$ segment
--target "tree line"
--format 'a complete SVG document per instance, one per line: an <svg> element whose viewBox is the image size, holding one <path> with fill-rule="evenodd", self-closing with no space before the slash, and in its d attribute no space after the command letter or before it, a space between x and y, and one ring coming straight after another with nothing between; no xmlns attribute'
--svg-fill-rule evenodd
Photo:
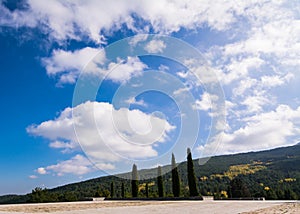
<svg viewBox="0 0 300 214"><path fill-rule="evenodd" d="M167 173L162 175L161 171L164 171L165 167L158 167L156 171L146 171L152 173L153 179L144 179L142 173L140 179L138 174L137 165L133 166L131 176L136 179L128 180L112 176L106 176L63 186L52 189L47 189L37 188L27 195L21 196L17 196L13 195L0 198L0 203L50 202L61 201L70 201L85 200L92 197L122 198L139 197L147 197L151 198L162 197L182 197L206 195L210 195L217 199L251 197L264 197L267 199L300 199L300 181L299 158L300 146L295 146L291 147L283 148L273 150L246 154L241 154L213 157L204 165L200 166L196 165L196 160L192 161L192 156L188 148L187 161L182 163L177 166L174 154L172 154L171 163L172 169ZM250 165L254 161L260 161L264 167L262 170L249 174L240 173L232 177L228 176L224 176L232 166L237 166Z"/></svg>
<svg viewBox="0 0 300 214"><path fill-rule="evenodd" d="M235 199L246 198L259 198L263 197L267 199L284 199L295 200L299 198L295 192L294 192L289 183L276 184L271 188L267 186L263 186L261 182L257 185L256 179L251 180L251 177L257 175L259 181L260 180L260 176L264 174L260 172L254 174L251 176L239 175L231 179L225 177L221 178L210 179L202 181L196 177L192 155L190 148L187 148L187 152L186 173L185 173L188 186L187 185L188 194L184 194L185 196L194 197L204 195L210 195L217 199L227 199L231 198ZM166 195L169 197L178 197L182 196L181 179L179 175L178 168L176 163L174 154L172 154L171 163L171 187L172 195ZM132 168L131 176L131 197L135 198L139 197L139 178L136 164L134 164ZM157 192L156 197L162 198L166 196L164 188L165 183L163 178L161 166L157 166L157 176L156 180L157 188ZM143 195L148 198L149 196L149 183L146 182ZM126 197L124 185L122 181L122 192L121 196L122 198ZM110 196L112 197L115 195L114 188L111 188ZM296 179L286 179L289 181L296 181ZM276 175L276 172L272 171L270 172ZM148 182L153 183L153 179ZM113 186L114 182L111 182L111 186ZM197 187L201 186L201 188Z"/></svg>
<svg viewBox="0 0 300 214"><path fill-rule="evenodd" d="M199 196L194 168L191 151L189 147L187 150L187 168L188 184L189 196L193 197L195 196ZM181 187L180 176L179 178L178 168L176 163L174 154L172 153L171 165L172 183L172 192L174 197L179 197L180 195ZM132 171L131 176L132 174L131 181L131 196L135 198L138 197L139 187L139 179L138 172L136 164L133 164ZM158 166L157 171L157 179L158 197L163 198L161 197L165 197L164 184L164 183L161 166ZM145 188L146 197L149 197L149 187L148 183L146 183ZM122 197L126 196L125 195L124 190L124 183L122 183ZM111 192L110 195L114 197L114 188L111 188ZM111 182L111 187L113 187L115 183Z"/></svg>

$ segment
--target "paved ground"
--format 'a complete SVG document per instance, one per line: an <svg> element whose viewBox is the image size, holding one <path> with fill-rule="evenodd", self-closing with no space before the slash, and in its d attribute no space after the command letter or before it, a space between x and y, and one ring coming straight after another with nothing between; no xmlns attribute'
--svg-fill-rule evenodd
<svg viewBox="0 0 300 214"><path fill-rule="evenodd" d="M260 214L269 213L286 213L293 214L300 213L300 202L272 201L213 201L209 202L203 201L102 201L98 202L86 202L64 203L35 204L17 205L0 205L0 214L42 213L69 214L95 214L99 213L103 214L114 213L119 214L128 213L132 214L149 213L155 213L159 214L168 213L168 214L207 213L213 214L214 213L230 214L239 213Z"/></svg>

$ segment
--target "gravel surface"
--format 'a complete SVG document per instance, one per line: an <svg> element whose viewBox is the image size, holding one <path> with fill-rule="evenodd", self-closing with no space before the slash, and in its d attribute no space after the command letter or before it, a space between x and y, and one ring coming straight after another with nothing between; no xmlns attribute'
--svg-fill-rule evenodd
<svg viewBox="0 0 300 214"><path fill-rule="evenodd" d="M39 213L43 214L47 213L64 214L95 214L99 213L103 214L114 213L128 213L132 214L149 213L158 213L156 214L165 213L171 214L192 213L216 213L229 214L240 213L249 214L282 213L293 214L299 213L299 202L273 201L100 201L98 202L83 202L61 203L35 204L2 205L0 205L0 214L8 214Z"/></svg>

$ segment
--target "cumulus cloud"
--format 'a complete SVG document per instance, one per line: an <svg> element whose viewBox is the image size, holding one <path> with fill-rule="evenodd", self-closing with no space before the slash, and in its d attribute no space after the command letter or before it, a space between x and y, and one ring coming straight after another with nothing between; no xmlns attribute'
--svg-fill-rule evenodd
<svg viewBox="0 0 300 214"><path fill-rule="evenodd" d="M137 35L130 39L129 44L133 47L137 45L139 43L147 40L148 39L148 35L146 34L137 34Z"/></svg>
<svg viewBox="0 0 300 214"><path fill-rule="evenodd" d="M42 167L39 168L35 171L39 174L43 175L47 173L46 169Z"/></svg>
<svg viewBox="0 0 300 214"><path fill-rule="evenodd" d="M249 90L247 89L252 89L252 87L256 85L258 80L252 78L248 78L248 77L246 78L241 80L238 86L232 89L233 95L234 96L239 96L244 95L245 91Z"/></svg>
<svg viewBox="0 0 300 214"><path fill-rule="evenodd" d="M75 156L68 160L62 161L54 165L51 165L44 168L48 171L54 173L58 176L61 176L67 174L83 175L93 171L96 170L95 168L88 159L83 156L79 154ZM102 164L102 168L103 170L108 169L112 169L115 167L111 164Z"/></svg>
<svg viewBox="0 0 300 214"><path fill-rule="evenodd" d="M138 110L131 110L122 108L117 110L110 103L92 102L87 102L72 108L67 108L60 113L59 117L53 120L46 121L38 125L33 125L27 128L28 133L34 135L43 137L51 141L50 147L60 148L64 151L69 144L65 142L75 142L80 143L86 154L95 162L97 167L107 169L111 169L113 164L119 161L124 157L130 159L143 159L151 157L156 157L158 154L154 147L154 143L164 143L168 138L168 134L176 128L165 120L150 114L144 113ZM53 170L60 168L63 163L46 168L42 168L37 172L45 172L50 169ZM73 149L72 145L67 149Z"/></svg>
<svg viewBox="0 0 300 214"><path fill-rule="evenodd" d="M110 62L108 65L104 64L106 58L104 49L86 47L86 48L81 49L73 51L55 50L53 51L51 56L43 58L42 61L46 69L49 76L53 76L59 78L58 82L62 84L67 83L75 83L77 79L80 74L80 72L84 72L85 75L93 75L100 78L106 78L115 82L123 82L129 80L131 77L141 75L143 69L148 68L145 64L140 61L138 57L127 57L127 59L122 59L118 58L116 62Z"/></svg>
<svg viewBox="0 0 300 214"><path fill-rule="evenodd" d="M212 104L219 99L217 95L210 94L206 92L204 92L201 97L201 100L196 100L195 104L193 106L194 109L198 109L200 110L207 111L211 109L214 110L216 109L216 106Z"/></svg>
<svg viewBox="0 0 300 214"><path fill-rule="evenodd" d="M194 73L201 79L202 83L216 83L219 79L236 112L232 111L231 119L228 123L232 132L225 134L225 142L232 147L241 151L245 149L268 148L257 144L253 141L253 147L237 147L232 143L239 143L237 139L247 141L246 136L254 139L260 129L254 129L255 125L261 129L265 140L277 137L277 146L294 133L290 132L295 126L295 121L290 118L286 119L278 118L271 114L273 119L267 118L265 123L252 121L244 125L244 119L250 116L266 116L272 112L280 113L282 108L270 110L278 105L276 98L271 92L289 82L295 76L299 66L300 50L299 4L288 1L226 1L218 0L214 1L162 0L154 4L150 1L78 1L64 1L54 0L44 4L37 0L29 0L25 9L8 10L1 2L0 11L0 25L14 27L38 27L51 38L59 42L71 39L80 41L87 38L100 46L106 42L106 36L124 27L136 33L146 33L151 32L167 34L179 31L183 28L187 30L196 30L202 27L223 35L224 41L217 41L214 46L207 51L206 55L211 67L199 66L199 62L188 59L185 64L192 72L178 72L177 75L185 80L191 77L190 73ZM91 122L94 115L83 113L84 107L93 113L93 109L89 104L85 104L80 107L74 107L78 112L75 118L71 117L72 108L65 109L58 118L28 128L28 132L47 138L51 141L50 147L64 150L74 150L78 145L74 132L72 124L84 127L80 133L87 138L83 142L88 144L88 149L95 157L99 158L99 164L107 164L104 160L117 161L119 158L108 150L99 151L98 145L93 137L99 135ZM148 116L137 111L117 110L110 106L99 102L97 105L106 115L97 110L95 115L103 115L95 120L103 135L109 139L107 143L109 147L128 157L136 158L138 153L147 157L158 155L151 145L138 146L134 148L126 144L126 139L138 140L139 136L131 130L146 134L151 127ZM60 83L74 83L83 67L98 53L100 49L87 47L76 51L54 50L51 56L43 59L48 75L58 77ZM131 78L142 74L143 69L148 67L137 58L120 59L102 67L106 53L102 52L97 59L89 63L89 74L105 76L112 81L121 83ZM121 120L121 135L108 131L113 127L111 118L107 116L111 110L115 110L122 115L126 113L132 115L129 125ZM159 40L152 40L145 48L151 53L161 53L165 47L163 42ZM204 96L194 104L199 110L209 110L211 107L208 96ZM271 134L261 126L282 129L273 124L282 122L287 127L275 134ZM134 46L148 38L144 35L134 39L130 44ZM171 124L163 134L162 142L166 139L168 131L172 130ZM134 117L146 119L143 125L135 121ZM224 152L230 151L230 147L225 147ZM187 89L176 91L177 95ZM287 113L298 111L290 109ZM132 127L128 131L125 127ZM163 124L157 119L158 124ZM272 147L276 144L268 144Z"/></svg>
<svg viewBox="0 0 300 214"><path fill-rule="evenodd" d="M274 17L274 20L267 22L262 22L260 27L253 28L251 34L248 39L244 40L225 46L225 54L230 55L234 55L242 53L253 54L255 55L260 54L274 54L274 56L288 58L298 56L299 45L300 41L298 36L300 32L299 24L299 20L294 20L290 17L279 20ZM289 53L294 53L291 55L287 55L287 51ZM290 46L294 44L296 46Z"/></svg>
<svg viewBox="0 0 300 214"><path fill-rule="evenodd" d="M266 76L262 76L261 78L261 82L263 86L268 87L274 87L282 85L290 81L295 76L291 73L289 73L284 76L283 77L279 75Z"/></svg>
<svg viewBox="0 0 300 214"><path fill-rule="evenodd" d="M142 75L142 71L147 68L147 65L140 61L138 57L127 57L127 59L126 60L120 59L118 59L116 63L114 62L109 63L107 69L99 69L100 74L111 80L115 82L122 82L120 83L127 81L133 77Z"/></svg>
<svg viewBox="0 0 300 214"><path fill-rule="evenodd" d="M162 53L165 48L166 48L166 44L163 41L159 40L153 40L151 41L145 46L145 50L149 52L150 53Z"/></svg>
<svg viewBox="0 0 300 214"><path fill-rule="evenodd" d="M299 32L299 15L297 11L297 7L292 7L286 1L274 2L270 2L266 1L261 4L253 4L246 9L244 14L247 25L247 29L242 29L238 38L221 46L215 46L211 48L206 56L210 58L212 66L215 67L221 82L228 90L232 92L233 96L244 97L248 97L256 102L262 103L264 98L266 100L270 99L269 93L269 89L284 85L291 80L295 71L295 57L299 59L300 45L300 41L298 36ZM254 90L265 90L264 96L257 96L251 92ZM245 99L244 103L248 103ZM240 103L240 100L235 101Z"/></svg>
<svg viewBox="0 0 300 214"><path fill-rule="evenodd" d="M222 65L221 64L221 68L218 73L220 77L221 82L225 84L229 84L233 82L233 81L240 80L248 76L251 69L255 69L257 70L264 62L263 60L257 57L248 57L246 58L236 59L238 60L233 59L230 63Z"/></svg>
<svg viewBox="0 0 300 214"><path fill-rule="evenodd" d="M56 164L47 166L41 167L35 170L37 173L41 175L50 174L58 176L62 176L66 174L81 175L86 174L88 173L96 170L96 167L85 157L82 155L78 154L68 160L61 161ZM112 169L115 167L111 164L101 164L101 169ZM28 176L32 179L34 179L39 178L35 175Z"/></svg>
<svg viewBox="0 0 300 214"><path fill-rule="evenodd" d="M41 59L43 63L49 76L59 76L59 83L75 83L79 74L89 62L88 72L92 72L96 70L98 66L104 63L105 57L105 53L97 48L86 47L79 50L72 51L58 50L54 50L51 56L46 58Z"/></svg>
<svg viewBox="0 0 300 214"><path fill-rule="evenodd" d="M245 118L243 120L245 123L245 125L231 132L221 134L223 135L222 142L214 141L207 145L198 147L198 150L207 155L212 154L213 155L217 148L219 154L226 154L260 150L267 149L275 148L275 147L292 145L296 143L291 137L299 136L300 132L299 126L300 112L300 107L293 109L286 105L279 105L274 111L266 112Z"/></svg>
<svg viewBox="0 0 300 214"><path fill-rule="evenodd" d="M234 105L234 109L232 109L228 119L229 130L240 132L247 130L255 130L249 128L244 124L243 120L251 116L266 114L271 111L277 111L276 107L285 102L280 100L280 96L285 93L285 100L290 99L290 92L287 87L290 82L296 85L298 80L295 77L298 70L299 60L296 63L295 58L299 58L300 48L299 31L299 4L292 4L288 1L261 1L260 3L256 2L249 3L246 8L240 5L248 3L238 3L237 6L244 11L242 20L237 21L243 25L231 25L230 32L232 36L229 40L220 45L220 44L210 47L205 55L212 67L216 72L220 82L223 86L226 95ZM256 145L259 149L267 148ZM275 132L280 128L274 127ZM235 26L238 31L233 31ZM232 142L238 143L233 138ZM292 125L296 127L294 120ZM234 148L234 144L229 144ZM229 151L229 147L224 150Z"/></svg>
<svg viewBox="0 0 300 214"><path fill-rule="evenodd" d="M62 141L58 140L53 140L55 141L50 142L49 147L52 148L58 149L62 149L62 152L65 153L71 152L75 151L79 149L79 146L77 142Z"/></svg>
<svg viewBox="0 0 300 214"><path fill-rule="evenodd" d="M0 8L1 12L1 25L15 27L36 27L41 26L42 30L56 40L61 41L68 39L80 40L82 38L87 37L97 43L105 43L105 33L118 30L123 25L135 32L149 32L150 27L157 33L167 33L179 31L181 28L192 29L206 25L213 29L221 31L227 29L231 24L237 22L236 17L232 14L243 15L247 7L255 4L255 2L241 2L237 5L236 2L226 2L219 0L213 2L208 0L204 1L174 1L162 0L154 4L148 1L111 1L107 0L103 1L87 1L83 2L78 0L62 2L58 0L54 0L44 4L37 0L28 0L26 9L17 9L13 11L8 10L2 3ZM146 22L142 27L133 17L138 17Z"/></svg>
<svg viewBox="0 0 300 214"><path fill-rule="evenodd" d="M255 113L260 112L262 111L264 106L270 104L271 104L271 100L270 100L263 94L257 93L259 94L257 94L253 96L247 96L245 100L241 102L241 104L246 106L247 108L246 112L249 113Z"/></svg>

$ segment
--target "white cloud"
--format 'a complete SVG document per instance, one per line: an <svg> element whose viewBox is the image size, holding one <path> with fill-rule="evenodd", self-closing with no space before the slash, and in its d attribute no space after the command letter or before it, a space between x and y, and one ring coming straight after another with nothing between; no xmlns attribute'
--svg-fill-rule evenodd
<svg viewBox="0 0 300 214"><path fill-rule="evenodd" d="M168 133L172 131L175 127L171 125L165 120L150 114L146 114L138 110L130 110L122 108L118 110L114 109L112 105L108 103L92 102L87 102L72 108L67 108L60 113L59 117L53 120L46 121L38 125L33 125L27 128L28 133L50 139L52 147L60 147L64 150L68 144L58 143L52 143L56 141L71 142L79 142L85 152L95 162L98 167L105 167L115 163L121 160L120 156L132 159L143 159L151 157L156 157L158 153L154 148L154 143L161 142L165 142L168 138ZM46 169L55 169L59 166L54 166ZM74 129L76 127L76 133Z"/></svg>
<svg viewBox="0 0 300 214"><path fill-rule="evenodd" d="M188 74L188 72L184 72L182 71L180 72L175 73L179 76L179 77L184 79L187 78Z"/></svg>
<svg viewBox="0 0 300 214"><path fill-rule="evenodd" d="M228 64L226 65L218 72L221 77L220 79L222 83L227 84L229 84L236 80L239 80L248 77L249 71L251 69L258 69L264 62L263 60L257 57L246 57L248 58L237 59L239 60L234 60Z"/></svg>
<svg viewBox="0 0 300 214"><path fill-rule="evenodd" d="M23 26L34 27L40 26L45 33L57 41L65 41L71 39L80 40L87 38L97 43L105 43L105 36L119 29L125 24L129 30L140 33L152 30L157 33L167 34L179 31L182 27L191 30L202 27L213 29L215 33L220 33L226 40L215 42L222 45L212 47L207 55L213 68L199 67L199 63L190 61L186 65L205 83L213 83L217 80L211 71L215 71L226 92L226 96L231 98L231 102L235 104L237 119L233 115L229 124L233 130L241 130L235 134L240 136L251 129L238 123L247 116L254 114L263 115L265 110L277 105L276 98L271 92L290 81L299 71L300 46L299 3L287 1L263 1L259 0L251 1L217 1L162 0L154 4L150 1L88 1L84 2L75 0L63 2L56 0L51 1L45 4L37 0L29 0L27 9L10 11L1 4L0 9L0 26L10 26L18 28ZM58 76L60 83L74 83L82 69L99 49L95 48L85 48L75 51L54 50L50 57L42 59L49 75ZM50 147L64 149L72 149L76 140L72 128L73 121L69 115L64 117L62 113L58 119L45 122L31 129L32 133L51 139ZM107 78L115 82L125 82L133 76L140 75L146 67L138 58L119 59L119 61L110 63L107 67L98 67L105 59L104 53L89 71L91 74L108 75ZM147 44L150 52L163 52L164 45L160 40L152 40L153 44ZM204 97L196 103L197 109L210 110L209 100ZM132 41L131 45L136 45L148 38L144 35ZM187 80L191 72L177 72L178 76ZM146 133L149 129L149 120L139 132ZM152 147L148 147L149 155L155 156L156 154ZM95 130L86 130L88 136L95 136ZM89 124L78 116L77 120L84 124ZM245 112L239 109L246 107ZM117 157L108 156L113 160ZM113 136L114 132L106 135ZM138 21L134 19L132 13L136 17ZM145 152L142 148L141 155ZM95 156L99 153L96 149ZM104 151L103 158L107 155ZM103 128L105 135L107 130ZM64 109L66 115L68 110ZM111 137L115 140L121 139Z"/></svg>
<svg viewBox="0 0 300 214"><path fill-rule="evenodd" d="M208 85L209 84L214 84L219 83L219 80L217 74L219 75L218 69L217 71L215 67L213 67L209 66L211 65L207 65L206 59L202 58L199 62L199 58L187 58L183 60L183 64L189 69L189 72L177 72L176 74L180 77L184 79L187 79L190 84L195 85L198 87L202 84Z"/></svg>
<svg viewBox="0 0 300 214"><path fill-rule="evenodd" d="M264 85L262 86L269 87L274 87L282 85L291 80L294 76L292 73L289 73L283 77L279 76L280 75L266 76L262 76L261 79L261 83Z"/></svg>
<svg viewBox="0 0 300 214"><path fill-rule="evenodd" d="M242 111L240 110L235 112L240 116L247 115L254 113L263 112L266 107L275 106L277 101L276 93L272 94L270 91L271 88L275 88L282 85L286 84L294 78L294 75L291 73L284 75L264 75L257 79L246 77L239 82L237 87L232 87L232 92L233 96L232 99L237 103L238 103L240 108L246 106L246 110ZM277 90L281 90L278 87Z"/></svg>
<svg viewBox="0 0 300 214"><path fill-rule="evenodd" d="M263 106L269 104L271 104L271 100L270 100L262 93L263 94L258 93L258 94L251 96L246 97L246 99L245 100L241 102L241 104L246 106L247 108L247 113L254 113L261 112L263 110Z"/></svg>
<svg viewBox="0 0 300 214"><path fill-rule="evenodd" d="M85 157L82 155L78 154L68 160L60 161L56 164L51 165L47 166L41 167L35 170L39 175L52 174L58 176L62 176L66 174L80 175L87 174L87 173L95 171L97 168ZM107 164L103 163L96 166L101 167L102 170L113 169L114 169L114 165L113 164L105 163ZM34 179L39 178L35 175L28 176L32 179Z"/></svg>
<svg viewBox="0 0 300 214"><path fill-rule="evenodd" d="M182 88L178 88L177 90L173 91L173 95L175 96L178 96L184 94L184 93L189 91L191 89L189 87L186 87Z"/></svg>
<svg viewBox="0 0 300 214"><path fill-rule="evenodd" d="M37 173L42 175L47 174L47 172L45 168L41 167L36 170Z"/></svg>
<svg viewBox="0 0 300 214"><path fill-rule="evenodd" d="M45 65L48 76L59 76L59 83L75 83L79 74L89 62L89 68L88 72L91 72L97 68L99 64L103 64L104 60L105 60L105 56L104 52L99 49L87 47L82 49L73 51L55 50L52 52L52 56L48 58L43 58L41 62Z"/></svg>
<svg viewBox="0 0 300 214"><path fill-rule="evenodd" d="M0 26L9 26L19 28L17 27L23 26L32 27L36 27L38 23L37 24L38 20L35 17L30 14L32 12L28 11L16 11L12 12L7 8L3 5L3 1L1 1L0 8Z"/></svg>
<svg viewBox="0 0 300 214"><path fill-rule="evenodd" d="M238 96L245 95L245 90L246 92L249 88L250 89L257 84L257 80L252 78L246 78L242 80L241 80L238 86L238 87L232 89L233 94L234 96Z"/></svg>
<svg viewBox="0 0 300 214"><path fill-rule="evenodd" d="M94 167L88 159L83 156L78 154L70 159L65 161L62 161L54 165L51 165L46 167L47 171L51 171L55 173L56 175L61 176L65 174L70 174L81 175L94 171L95 169ZM109 164L103 164L102 167L103 170L108 169L113 169L113 165Z"/></svg>
<svg viewBox="0 0 300 214"><path fill-rule="evenodd" d="M131 77L141 75L143 70L148 67L140 61L138 57L129 57L125 60L121 59L117 59L117 62L111 62L106 66L104 63L106 59L104 49L100 49L87 47L82 49L73 51L54 50L51 57L43 58L42 61L46 68L48 76L59 76L59 83L63 84L66 83L75 83L80 73L84 71L84 75L85 74L93 75L97 77L104 77L111 80L115 82L123 82L129 80Z"/></svg>
<svg viewBox="0 0 300 214"><path fill-rule="evenodd" d="M230 130L240 130L241 133L245 125L243 121L245 117L264 114L275 108L281 103L287 103L291 96L291 92L288 83L292 83L293 87L298 84L299 80L294 76L297 76L299 61L300 46L299 32L299 12L300 4L295 4L288 1L265 1L249 3L247 7L240 6L239 4L248 4L244 3L238 2L237 7L243 9L244 13L235 25L231 25L229 32L233 36L223 43L225 44L210 47L206 55L210 64L217 73L219 79L224 89L226 95L235 106L231 114L227 114L229 121ZM274 127L274 132L276 132L281 127ZM235 148L235 144L230 144L231 148ZM267 148L256 145L260 149ZM226 147L225 151L229 151L229 147Z"/></svg>
<svg viewBox="0 0 300 214"><path fill-rule="evenodd" d="M134 47L135 46L139 43L147 40L148 36L147 34L137 34L137 35L130 39L129 44Z"/></svg>
<svg viewBox="0 0 300 214"><path fill-rule="evenodd" d="M262 22L260 27L256 27L251 29L251 34L248 39L237 42L226 46L225 49L225 54L231 55L235 55L240 53L255 54L273 54L277 57L289 58L290 56L294 57L295 55L299 56L297 52L300 47L300 41L298 36L300 32L299 24L299 20L294 20L290 18L279 20L273 20L267 23ZM290 53L294 53L291 56Z"/></svg>
<svg viewBox="0 0 300 214"><path fill-rule="evenodd" d="M66 1L53 0L45 4L37 0L29 0L27 9L21 10L10 11L1 5L1 25L16 27L22 26L33 27L39 27L57 41L64 41L68 39L74 39L79 40L85 36L97 43L105 43L104 34L119 30L123 23L127 28L136 32L148 32L151 27L156 33L163 33L178 32L180 28L193 29L206 25L213 29L221 31L226 29L233 23L237 21L234 14L237 16L245 14L245 9L256 3L254 2L225 2L221 0L211 1L208 0L204 1L176 0L174 1L162 0L153 4L153 2L132 0L112 1L107 0L101 1L95 1L91 0L83 2L78 0ZM133 17L133 15L145 20L145 23L142 27Z"/></svg>
<svg viewBox="0 0 300 214"><path fill-rule="evenodd" d="M165 48L166 48L166 44L163 41L159 40L152 40L145 46L145 50L149 52L150 53L162 53Z"/></svg>
<svg viewBox="0 0 300 214"><path fill-rule="evenodd" d="M147 107L147 103L144 103L146 102L142 99L141 99L137 101L135 97L132 97L130 98L126 100L125 99L125 103L129 104L130 105L137 105L145 107Z"/></svg>
<svg viewBox="0 0 300 214"><path fill-rule="evenodd" d="M168 66L164 65L161 64L158 69L160 71L168 71L170 68Z"/></svg>
<svg viewBox="0 0 300 214"><path fill-rule="evenodd" d="M79 149L79 146L77 142L70 142L66 141L68 142L57 140L53 141L49 144L50 149L51 148L60 149L63 149L62 152L65 153L71 152L76 150Z"/></svg>
<svg viewBox="0 0 300 214"><path fill-rule="evenodd" d="M264 61L266 65L276 66L281 65L288 65L288 61L295 65L295 59L299 58L300 42L299 36L300 32L299 21L299 4L289 4L289 1L262 1L260 2L238 3L237 6L244 11L243 17L244 17L243 23L248 27L246 28L241 28L240 35L235 39L223 46L215 46L210 49L210 52L207 56L215 55L217 57L215 63L221 71L224 66L227 70L235 71L236 74L247 75L249 71L249 65L254 66L257 64L257 69ZM233 77L225 80L225 83L230 83L231 80L238 76L233 74ZM250 4L245 7L239 4Z"/></svg>
<svg viewBox="0 0 300 214"><path fill-rule="evenodd" d="M221 143L217 141L213 142L204 146L198 147L198 150L204 154L215 154L216 149L218 154L227 154L234 153L251 151L255 151L274 148L276 147L292 145L296 143L292 138L300 134L299 124L300 114L300 106L295 110L286 105L279 105L274 111L266 112L249 117L243 119L245 125L235 130L230 133L223 133L223 139Z"/></svg>
<svg viewBox="0 0 300 214"><path fill-rule="evenodd" d="M106 76L106 78L111 80L115 82L125 82L129 80L129 79L133 77L142 75L142 71L147 68L147 65L141 62L138 57L127 57L127 60L118 59L117 63L113 62L109 64L107 69L99 69L99 71L102 75Z"/></svg>
<svg viewBox="0 0 300 214"><path fill-rule="evenodd" d="M201 97L201 100L196 100L195 104L193 106L194 109L203 110L203 111L207 111L211 109L211 110L215 110L216 106L212 104L218 100L218 96L204 92Z"/></svg>

